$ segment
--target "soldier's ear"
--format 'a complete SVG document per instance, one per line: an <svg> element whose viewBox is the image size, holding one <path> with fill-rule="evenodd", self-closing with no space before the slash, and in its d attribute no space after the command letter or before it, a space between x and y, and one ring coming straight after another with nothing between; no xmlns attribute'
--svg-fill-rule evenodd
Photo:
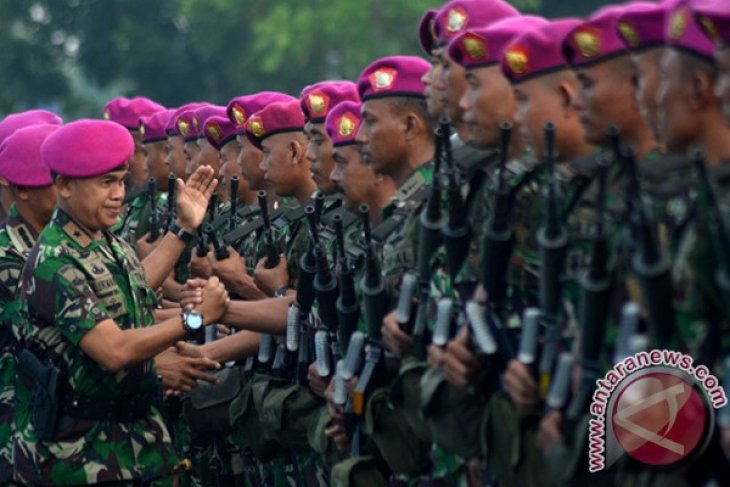
<svg viewBox="0 0 730 487"><path fill-rule="evenodd" d="M296 164L304 157L305 151L305 145L299 139L295 138L289 142L289 149L292 155L291 160L292 164Z"/></svg>
<svg viewBox="0 0 730 487"><path fill-rule="evenodd" d="M422 119L413 112L409 111L404 114L403 122L404 122L405 135L407 140L413 140L417 136L425 132L425 125Z"/></svg>
<svg viewBox="0 0 730 487"><path fill-rule="evenodd" d="M68 199L71 195L72 191L71 186L71 180L62 175L56 175L54 181L59 196L64 199Z"/></svg>
<svg viewBox="0 0 730 487"><path fill-rule="evenodd" d="M707 107L707 105L715 103L714 86L714 80L703 70L695 70L691 76L689 85L690 101L691 105L696 109L701 110Z"/></svg>
<svg viewBox="0 0 730 487"><path fill-rule="evenodd" d="M565 80L557 85L557 91L561 101L561 106L565 114L568 115L568 112L574 112L573 105L572 107L573 100L576 94L576 85Z"/></svg>

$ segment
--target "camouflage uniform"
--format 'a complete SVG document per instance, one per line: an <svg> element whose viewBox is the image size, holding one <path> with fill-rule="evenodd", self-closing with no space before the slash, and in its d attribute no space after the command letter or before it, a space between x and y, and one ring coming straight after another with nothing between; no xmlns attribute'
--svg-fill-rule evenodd
<svg viewBox="0 0 730 487"><path fill-rule="evenodd" d="M150 231L150 210L149 197L147 192L143 192L142 194L131 199L127 204L126 211L121 223L117 222L118 229L115 233L132 246L135 246L137 241ZM166 207L167 197L167 192L158 192L155 197L160 224L164 223L164 211ZM164 229L160 232L164 234Z"/></svg>
<svg viewBox="0 0 730 487"><path fill-rule="evenodd" d="M16 340L13 334L12 323L17 320L17 316L21 303L17 298L17 291L23 266L38 236L34 228L25 222L13 204L10 209L6 220L0 227L0 485L12 480L13 465L12 450L12 439L15 369L15 352Z"/></svg>
<svg viewBox="0 0 730 487"><path fill-rule="evenodd" d="M155 295L147 286L142 268L132 249L120 239L107 232L97 241L91 240L63 210L57 208L50 223L41 234L23 271L20 295L24 301L17 329L20 346L34 353L42 363L54 363L61 369L64 396L54 441L39 441L31 421L32 399L31 379L20 373L17 383L15 414L17 433L14 444L17 481L42 485L63 485L117 481L147 481L169 476L177 461L167 429L156 406L152 405L141 419L124 422L74 418L64 413L70 406L63 402L75 397L90 401L112 401L130 408L137 404L142 412L159 394L159 386L152 360L131 366L111 375L77 346L86 332L103 320L113 319L122 330L153 325Z"/></svg>

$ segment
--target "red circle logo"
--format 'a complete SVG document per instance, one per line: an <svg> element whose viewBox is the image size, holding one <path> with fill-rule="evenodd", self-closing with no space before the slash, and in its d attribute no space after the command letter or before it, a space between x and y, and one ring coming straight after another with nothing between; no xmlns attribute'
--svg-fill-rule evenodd
<svg viewBox="0 0 730 487"><path fill-rule="evenodd" d="M650 465L667 465L675 463L687 457L701 444L707 429L707 415L705 401L691 382L680 375L666 372L651 372L636 378L623 389L614 404L611 418L616 438L623 450L637 460Z"/></svg>

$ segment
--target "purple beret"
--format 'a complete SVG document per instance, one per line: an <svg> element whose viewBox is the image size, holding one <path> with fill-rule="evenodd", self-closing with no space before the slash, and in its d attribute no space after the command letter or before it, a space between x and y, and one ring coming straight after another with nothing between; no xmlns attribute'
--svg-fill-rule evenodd
<svg viewBox="0 0 730 487"><path fill-rule="evenodd" d="M306 119L310 122L315 124L324 123L326 116L331 108L343 101L359 101L358 89L356 84L350 81L324 81L307 86L303 89L300 96L300 101L301 107Z"/></svg>
<svg viewBox="0 0 730 487"><path fill-rule="evenodd" d="M693 14L690 9L690 2L684 1L679 4L665 19L665 38L667 45L671 46L677 49L712 60L714 54L715 46L712 40L704 34L703 30L697 22ZM695 0L691 3L699 8L704 5L711 5L711 2L707 0Z"/></svg>
<svg viewBox="0 0 730 487"><path fill-rule="evenodd" d="M573 66L588 65L627 53L626 49L617 29L617 20L627 8L626 4L621 6L609 6L600 9L571 31L565 38L563 42L563 54L567 62Z"/></svg>
<svg viewBox="0 0 730 487"><path fill-rule="evenodd" d="M44 110L31 110L7 115L0 123L0 144L9 136L18 129L32 125L39 124L43 124L62 125L62 119L52 112Z"/></svg>
<svg viewBox="0 0 730 487"><path fill-rule="evenodd" d="M181 114L195 109L208 104L209 103L203 102L192 102L184 105L174 110L172 114L169 118L166 127L166 131L168 136L184 136L179 129L177 122Z"/></svg>
<svg viewBox="0 0 730 487"><path fill-rule="evenodd" d="M229 142L235 139L237 134L237 128L227 116L214 115L205 120L203 128L203 132L206 139L212 146L219 150Z"/></svg>
<svg viewBox="0 0 730 487"><path fill-rule="evenodd" d="M730 45L730 5L725 1L719 0L712 3L692 4L691 7L695 16L695 19L707 37L719 47Z"/></svg>
<svg viewBox="0 0 730 487"><path fill-rule="evenodd" d="M434 19L439 10L429 9L423 16L419 22L418 31L418 37L420 45L426 54L430 56L434 47L435 47L437 41L434 29Z"/></svg>
<svg viewBox="0 0 730 487"><path fill-rule="evenodd" d="M44 163L55 173L74 178L85 178L98 176L119 168L129 160L134 154L134 141L128 130L119 124L101 120L81 119L63 126L49 136L43 143L41 147L41 156Z"/></svg>
<svg viewBox="0 0 730 487"><path fill-rule="evenodd" d="M362 121L361 110L361 103L354 101L345 101L338 104L328 113L325 123L325 127L334 147L356 144L356 137Z"/></svg>
<svg viewBox="0 0 730 487"><path fill-rule="evenodd" d="M434 30L437 46L445 46L456 36L472 29L480 29L499 21L507 18L519 16L520 12L504 0L454 0L444 5L438 12L434 20Z"/></svg>
<svg viewBox="0 0 730 487"><path fill-rule="evenodd" d="M226 111L225 107L209 104L195 109L191 119L192 125L192 129L189 136L184 139L187 141L204 137L203 128L204 121L213 116L219 116L226 117Z"/></svg>
<svg viewBox="0 0 730 487"><path fill-rule="evenodd" d="M646 3L640 2L628 4L622 12L616 17L616 27L619 37L627 49L633 51L664 45L665 41L664 29L665 25L665 19L670 9L669 5L678 4L677 0L670 0L669 2L653 3Z"/></svg>
<svg viewBox="0 0 730 487"><path fill-rule="evenodd" d="M246 131L247 135L254 145L261 148L261 141L270 136L278 133L291 132L302 132L305 124L305 119L298 100L294 99L293 101L288 101L276 102L269 104L259 111L251 115L248 120L246 126Z"/></svg>
<svg viewBox="0 0 730 487"><path fill-rule="evenodd" d="M43 187L52 184L52 179L50 169L41 159L41 146L43 142L50 134L59 129L60 125L44 124L38 124L22 128L16 131L5 140L0 146L0 176L13 185L25 187Z"/></svg>
<svg viewBox="0 0 730 487"><path fill-rule="evenodd" d="M105 120L110 120L119 124L125 127L129 130L138 130L140 118L144 116L149 116L160 111L165 110L165 107L145 97L137 97L130 99L123 97L118 97L110 101L105 105L103 114Z"/></svg>
<svg viewBox="0 0 730 487"><path fill-rule="evenodd" d="M166 128L170 118L175 111L173 110L165 110L156 113L150 116L142 117L140 119L140 131L142 138L142 143L149 143L162 141L167 139L167 132Z"/></svg>
<svg viewBox="0 0 730 487"><path fill-rule="evenodd" d="M539 75L546 74L568 68L562 53L562 40L564 36L581 22L578 18L556 19L545 25L539 26L524 33L513 39L504 51L501 60L502 73L509 79L511 83L515 84Z"/></svg>
<svg viewBox="0 0 730 487"><path fill-rule="evenodd" d="M358 78L358 89L361 100L364 102L370 99L392 96L424 97L425 84L420 80L431 68L431 64L422 58L413 56L391 56L378 59L365 68Z"/></svg>
<svg viewBox="0 0 730 487"><path fill-rule="evenodd" d="M449 46L449 55L454 61L468 69L494 65L499 63L506 47L516 37L535 28L546 25L548 21L542 17L534 16L520 16L507 18L483 28L469 30L459 35L452 40Z"/></svg>
<svg viewBox="0 0 730 487"><path fill-rule="evenodd" d="M229 118L236 126L239 134L245 134L246 123L250 115L259 111L269 104L275 102L296 100L296 98L286 94L278 92L264 91L255 94L240 96L231 100L227 106L226 111Z"/></svg>

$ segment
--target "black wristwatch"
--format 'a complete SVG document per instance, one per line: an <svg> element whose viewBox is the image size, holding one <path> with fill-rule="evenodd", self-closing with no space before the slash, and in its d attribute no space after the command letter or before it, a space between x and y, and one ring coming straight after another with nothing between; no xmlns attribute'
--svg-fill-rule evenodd
<svg viewBox="0 0 730 487"><path fill-rule="evenodd" d="M192 242L195 238L194 234L182 228L173 221L168 228L168 231L180 239L186 245Z"/></svg>
<svg viewBox="0 0 730 487"><path fill-rule="evenodd" d="M204 319L202 314L194 310L184 309L181 314L182 320L182 324L184 329L187 333L192 334L197 332L201 330L204 326Z"/></svg>

